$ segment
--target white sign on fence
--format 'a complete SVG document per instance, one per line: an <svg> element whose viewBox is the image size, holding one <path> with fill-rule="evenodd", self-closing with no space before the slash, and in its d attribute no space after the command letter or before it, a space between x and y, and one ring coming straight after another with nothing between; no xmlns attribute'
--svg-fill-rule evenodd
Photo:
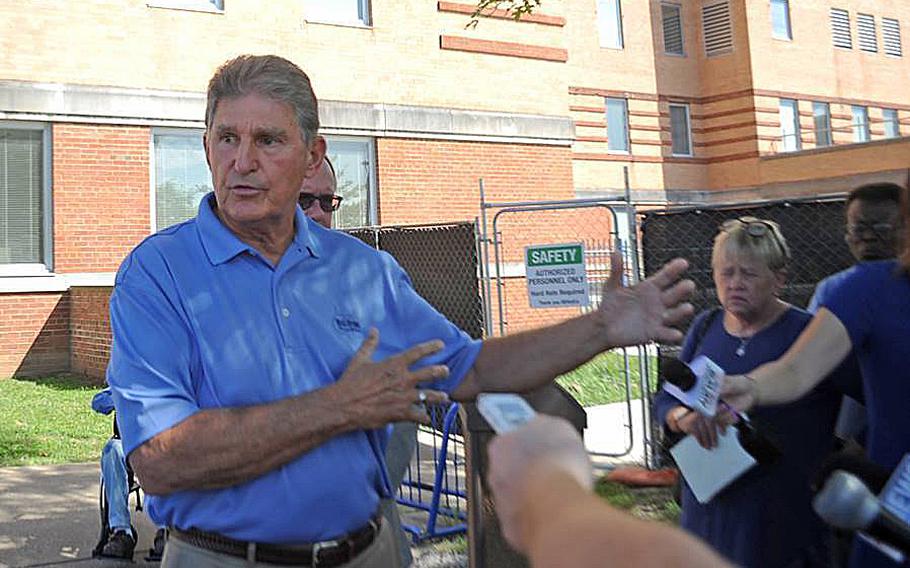
<svg viewBox="0 0 910 568"><path fill-rule="evenodd" d="M589 293L584 262L584 248L582 243L571 243L554 245L533 245L525 248L526 277L531 308L547 308L577 306L581 307L590 305Z"/></svg>

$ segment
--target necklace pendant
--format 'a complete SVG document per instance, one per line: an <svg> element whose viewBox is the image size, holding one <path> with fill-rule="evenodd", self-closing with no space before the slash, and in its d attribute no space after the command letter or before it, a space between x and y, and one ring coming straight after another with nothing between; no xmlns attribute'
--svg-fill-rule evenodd
<svg viewBox="0 0 910 568"><path fill-rule="evenodd" d="M735 350L735 354L740 357L744 356L745 354L745 346L746 345L742 344Z"/></svg>

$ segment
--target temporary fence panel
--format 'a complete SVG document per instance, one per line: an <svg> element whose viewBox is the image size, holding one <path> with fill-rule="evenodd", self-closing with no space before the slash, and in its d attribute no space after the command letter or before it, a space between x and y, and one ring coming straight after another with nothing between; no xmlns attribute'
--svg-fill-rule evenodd
<svg viewBox="0 0 910 568"><path fill-rule="evenodd" d="M441 313L475 339L482 338L484 329L483 310L478 281L478 260L476 223L461 223L356 228L346 231L373 247L391 254L408 274L415 290ZM402 527L416 540L466 532L466 495L464 441L457 403L430 406L431 426L419 425L411 442L415 449L411 462L397 491L396 501L410 510L403 515Z"/></svg>
<svg viewBox="0 0 910 568"><path fill-rule="evenodd" d="M595 199L537 202L486 203L482 198L481 238L484 252L481 264L486 294L488 331L501 335L552 324L595 308L599 305L603 287L611 271L610 253L620 249L624 259L624 281L634 284L638 279L637 248L635 244L634 211L627 204ZM588 408L588 427L585 434L588 445L593 454L608 458L629 457L635 447L634 440L648 437L647 408L634 393L648 390L643 385L649 372L647 348L621 349L605 356L613 362L608 382L619 386L622 393L617 403ZM524 253L528 246L565 244L582 242L584 249L584 268L591 303L585 307L531 308ZM641 423L641 434L636 437L633 422Z"/></svg>

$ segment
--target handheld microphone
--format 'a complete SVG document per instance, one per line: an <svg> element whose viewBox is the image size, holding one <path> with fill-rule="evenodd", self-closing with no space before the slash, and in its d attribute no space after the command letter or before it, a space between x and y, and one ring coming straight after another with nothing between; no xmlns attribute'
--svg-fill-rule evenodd
<svg viewBox="0 0 910 568"><path fill-rule="evenodd" d="M716 413L719 397L720 387L724 374L723 370L706 356L699 355L689 365L677 359L667 361L662 365L661 373L665 380L663 387L665 391L688 407L708 417L713 417Z"/></svg>
<svg viewBox="0 0 910 568"><path fill-rule="evenodd" d="M700 382L705 383L689 365L677 359L663 361L661 367L661 374L666 382L663 388L685 405L693 408L703 414L709 415L698 407L698 403L704 400L704 395L697 392ZM724 403L720 402L727 410L734 413L740 420L732 426L737 429L737 436L742 447L747 452L761 465L767 465L776 461L782 455L779 447L767 436L757 430L745 414L738 413ZM709 359L702 357L704 361L699 367L713 374L712 379L722 377L722 371ZM702 388L710 390L711 386ZM668 388L668 384L673 386Z"/></svg>
<svg viewBox="0 0 910 568"><path fill-rule="evenodd" d="M834 527L852 531L861 531L905 553L910 552L910 527L905 522L882 506L880 502L863 483L855 476L842 470L837 470L829 478L822 489L813 500L813 508L821 518Z"/></svg>

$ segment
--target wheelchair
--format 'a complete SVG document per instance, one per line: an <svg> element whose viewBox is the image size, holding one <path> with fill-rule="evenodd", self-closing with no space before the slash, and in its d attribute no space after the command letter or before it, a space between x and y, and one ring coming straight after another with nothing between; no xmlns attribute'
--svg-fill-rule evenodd
<svg viewBox="0 0 910 568"><path fill-rule="evenodd" d="M99 498L99 506L101 526L101 530L98 541L92 552L92 558L104 558L102 551L112 533L109 523L109 515L110 505L107 498L104 476L102 474L100 483ZM127 502L131 496L135 496L135 512L143 511L141 487L128 460L126 460L127 485L128 489ZM159 548L153 545L144 558L147 561L161 561L163 546ZM116 417L113 419L113 433L110 439L120 440L120 433L117 424ZM138 542L138 532L131 521L130 528L134 542Z"/></svg>

